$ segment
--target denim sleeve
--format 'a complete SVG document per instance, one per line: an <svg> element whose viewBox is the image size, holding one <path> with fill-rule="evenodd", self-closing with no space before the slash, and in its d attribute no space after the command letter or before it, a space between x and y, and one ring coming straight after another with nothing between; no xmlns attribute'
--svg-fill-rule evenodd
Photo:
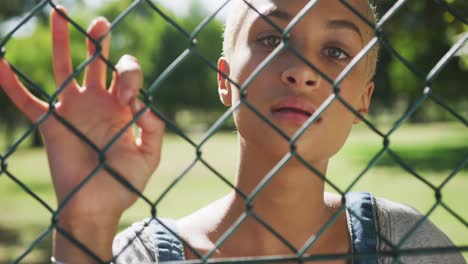
<svg viewBox="0 0 468 264"><path fill-rule="evenodd" d="M377 247L379 251L390 251L393 249L387 242L397 245L402 242L400 249L425 249L437 247L454 247L454 245L448 237L428 219L425 221L403 242L402 241L424 216L417 210L408 206L381 198L376 198L376 212L378 231L380 238ZM422 264L435 263L467 264L460 252L452 252L450 253L425 254L411 255L402 255L400 259L402 263ZM387 264L393 263L393 257L379 257L379 263L383 264Z"/></svg>
<svg viewBox="0 0 468 264"><path fill-rule="evenodd" d="M346 212L352 247L353 256L352 263L355 264L377 264L378 260L377 257L373 256L360 257L361 255L372 254L376 253L377 244L374 208L374 199L372 194L367 192L351 192L346 195L346 206L347 210Z"/></svg>

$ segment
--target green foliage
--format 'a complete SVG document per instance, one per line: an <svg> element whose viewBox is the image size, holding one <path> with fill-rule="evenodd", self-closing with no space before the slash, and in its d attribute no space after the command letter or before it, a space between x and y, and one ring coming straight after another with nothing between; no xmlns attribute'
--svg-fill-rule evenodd
<svg viewBox="0 0 468 264"><path fill-rule="evenodd" d="M37 1L35 0L2 0L1 5L3 6L0 10L0 21L2 21L7 18L14 16L17 16L23 13L25 9L27 9L32 8Z"/></svg>
<svg viewBox="0 0 468 264"><path fill-rule="evenodd" d="M422 97L424 89L428 86L432 88L432 93L458 111L465 111L467 110L456 106L458 102L468 99L468 90L459 88L466 86L468 67L463 66L466 59L460 56L453 57L431 83L425 81L430 72L455 43L456 36L466 32L466 25L455 17L436 1L407 1L395 15L384 24L383 29L385 38L389 45L414 67L419 74L414 73L392 54L388 49L384 48L382 54L376 79L376 92L374 99L382 106L395 110L395 101L403 98L408 108L414 103L416 99ZM453 9L463 16L463 10L468 10L468 1L449 1ZM380 14L385 13L390 7L394 5L394 1L383 1L378 4ZM413 121L428 120L422 116L427 113L428 104L423 104L423 110L413 116ZM439 112L444 112L443 108L439 108Z"/></svg>

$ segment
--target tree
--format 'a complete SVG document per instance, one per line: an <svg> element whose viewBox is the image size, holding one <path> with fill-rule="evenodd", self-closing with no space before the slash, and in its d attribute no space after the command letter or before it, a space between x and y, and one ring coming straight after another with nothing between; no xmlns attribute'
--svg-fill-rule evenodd
<svg viewBox="0 0 468 264"><path fill-rule="evenodd" d="M0 21L3 21L9 18L23 14L25 10L28 10L32 8L38 1L32 0L3 0L2 3L2 7L0 10Z"/></svg>
<svg viewBox="0 0 468 264"><path fill-rule="evenodd" d="M426 86L425 77L436 64L452 46L456 35L464 32L468 29L465 24L457 19L440 4L435 1L408 1L383 27L385 39L390 45L421 73L422 78L411 72L408 68L389 52L385 48L380 60L378 73L376 77L376 87L375 96L376 104L391 109L395 107L394 102L399 99L405 101L409 108L417 99L421 97ZM464 67L460 57L455 57L445 67L432 83L433 94L455 107L457 103L468 99L468 91L460 88L466 86L466 76L468 72L468 67ZM425 114L428 104L424 104L422 110L417 112L412 118L413 121L422 121L428 118ZM450 8L465 13L461 10L468 10L468 3L464 1L455 1ZM393 5L395 1L381 1L378 6L380 15L384 13ZM446 112L441 107L440 112Z"/></svg>

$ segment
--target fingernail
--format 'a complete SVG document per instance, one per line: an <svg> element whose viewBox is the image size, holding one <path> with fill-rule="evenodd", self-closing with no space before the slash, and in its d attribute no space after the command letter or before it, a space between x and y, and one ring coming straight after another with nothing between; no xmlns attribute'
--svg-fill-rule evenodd
<svg viewBox="0 0 468 264"><path fill-rule="evenodd" d="M101 21L105 22L108 25L110 25L109 21L104 17L103 16L99 16L92 20L91 25L93 25Z"/></svg>
<svg viewBox="0 0 468 264"><path fill-rule="evenodd" d="M55 12L59 13L60 15L60 13L64 15L67 15L67 11L65 7L62 5L56 5L55 9L53 9L50 11L53 12L55 10Z"/></svg>

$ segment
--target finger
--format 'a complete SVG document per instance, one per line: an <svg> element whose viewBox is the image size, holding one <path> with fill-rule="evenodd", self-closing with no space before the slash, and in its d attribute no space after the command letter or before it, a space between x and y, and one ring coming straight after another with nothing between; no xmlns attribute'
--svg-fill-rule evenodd
<svg viewBox="0 0 468 264"><path fill-rule="evenodd" d="M51 20L52 41L53 51L53 69L57 88L60 88L69 77L73 75L73 70L71 58L70 43L68 22L59 12L66 14L65 8L61 7L57 7L58 11L54 9L52 11L50 20ZM78 87L76 80L72 79L66 86L63 91L59 95L59 100L72 92L77 91Z"/></svg>
<svg viewBox="0 0 468 264"><path fill-rule="evenodd" d="M143 80L143 74L140 66L136 58L129 55L124 55L119 61L116 66L117 73L114 77L114 81L111 87L111 93L117 96L118 100L122 106L127 106L133 99L137 97L138 93L142 86Z"/></svg>
<svg viewBox="0 0 468 264"><path fill-rule="evenodd" d="M161 148L163 135L165 127L165 123L148 109L139 117L136 123L140 130L141 131L140 138L137 142L140 149L143 153L148 155L152 157L159 156ZM136 115L142 111L145 106L139 99L135 99L130 103L133 114Z"/></svg>
<svg viewBox="0 0 468 264"><path fill-rule="evenodd" d="M89 64L85 71L84 86L92 89L97 88L106 89L106 77L107 65L100 56L108 60L109 56L110 44L110 34L108 34L110 27L109 22L103 17L99 17L92 22L88 30L88 33L93 40L88 38L87 41L88 58L95 56L94 57L93 61ZM102 36L105 36L100 43L100 50L98 50L94 42L98 41Z"/></svg>
<svg viewBox="0 0 468 264"><path fill-rule="evenodd" d="M25 114L32 122L38 121L40 117L46 113L48 108L48 105L37 98L28 91L21 83L16 76L8 63L4 60L0 58L0 85L8 96L21 112Z"/></svg>

